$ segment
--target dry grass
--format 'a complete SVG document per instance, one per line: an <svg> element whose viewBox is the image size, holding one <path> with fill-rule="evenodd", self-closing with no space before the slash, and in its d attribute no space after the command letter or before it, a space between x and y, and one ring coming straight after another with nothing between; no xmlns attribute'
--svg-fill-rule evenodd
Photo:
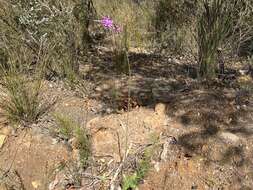
<svg viewBox="0 0 253 190"><path fill-rule="evenodd" d="M3 82L4 83L3 92L1 95L1 109L3 110L3 114L10 122L15 123L27 125L35 122L49 109L49 105L47 105L42 101L41 96L41 88L40 81L30 81L25 78L26 77L21 75L17 76L14 72L14 74L10 74L4 77Z"/></svg>

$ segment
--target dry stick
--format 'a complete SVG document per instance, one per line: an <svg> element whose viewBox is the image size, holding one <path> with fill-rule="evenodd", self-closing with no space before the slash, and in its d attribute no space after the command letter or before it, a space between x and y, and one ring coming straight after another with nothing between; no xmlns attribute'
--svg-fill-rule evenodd
<svg viewBox="0 0 253 190"><path fill-rule="evenodd" d="M20 183L21 189L22 190L26 190L26 189L23 182L24 181L20 174L16 169L15 171L14 171L16 176L17 176Z"/></svg>
<svg viewBox="0 0 253 190"><path fill-rule="evenodd" d="M110 183L110 190L116 190L115 184L115 180L116 181L118 176L121 172L123 168L125 160L126 160L129 153L132 147L132 145L131 143L125 154L125 156L122 161L118 168L117 169Z"/></svg>
<svg viewBox="0 0 253 190"><path fill-rule="evenodd" d="M126 142L126 147L124 148L127 148L128 144L128 137L129 133L128 135L129 131L128 129L129 127L129 119L130 103L130 98L131 94L130 87L131 71L129 60L127 52L127 50L125 50L126 52L126 56L128 68L128 74L129 74L127 83L128 93L128 98L127 113L127 119L126 134L126 140L125 144Z"/></svg>
<svg viewBox="0 0 253 190"><path fill-rule="evenodd" d="M121 162L121 163L115 173L111 181L110 186L110 190L115 190L115 181L116 181L118 176L122 171L125 161L127 158L130 151L132 147L132 143L131 143L128 148L128 144L129 138L128 140L129 130L129 121L130 103L130 97L131 93L130 88L130 84L131 74L131 70L128 56L127 49L125 49L126 56L126 60L128 68L128 79L127 83L128 91L128 97L127 114L127 124L125 130L126 128L125 145L125 154Z"/></svg>
<svg viewBox="0 0 253 190"><path fill-rule="evenodd" d="M89 101L87 100L86 104L87 108L86 106L85 119L84 123L85 131L88 123L89 111L88 112L89 108ZM92 185L91 183L93 190L95 190L95 186L96 180L95 182L96 178L93 178ZM91 166L91 171L93 177L94 175L93 166L92 168ZM84 108L83 106L82 109Z"/></svg>
<svg viewBox="0 0 253 190"><path fill-rule="evenodd" d="M120 132L116 131L117 139L118 147L118 151L120 158L120 162L122 162L123 158L122 159L121 146L119 133Z"/></svg>

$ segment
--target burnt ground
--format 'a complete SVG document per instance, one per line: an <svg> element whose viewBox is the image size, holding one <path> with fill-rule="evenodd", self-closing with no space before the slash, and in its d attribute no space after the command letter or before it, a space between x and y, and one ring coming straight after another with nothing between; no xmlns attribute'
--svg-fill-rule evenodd
<svg viewBox="0 0 253 190"><path fill-rule="evenodd" d="M226 74L219 79L208 81L202 81L197 78L196 63L185 57L175 57L147 54L130 53L131 75L119 74L112 63L110 52L97 52L88 63L81 66L82 79L80 81L81 85L73 91L60 81L44 81L44 98L56 97L58 101L50 113L44 116L41 121L30 129L13 131L7 124L3 125L2 132L8 131L7 137L0 153L0 167L5 175L5 183L10 183L11 171L17 178L19 185L13 186L17 189L39 189L44 190L48 188L55 189L107 189L122 162L121 174L117 176L116 185L120 185L123 174L133 173L143 147L155 142L158 146L150 161L151 167L144 179L140 181L139 189L214 189L253 189L252 156L253 115L252 76L239 74L243 64L233 60L226 63ZM66 175L56 169L63 163L76 162L75 150L70 143L59 138L52 132L56 126L50 114L56 112L64 113L80 123L83 127L87 128L91 136L92 146L92 156L89 166L81 177L79 186L73 186L75 177L74 173L78 172L66 170L73 175ZM130 146L131 150L127 158L123 161L124 154ZM128 95L130 91L130 109L128 110ZM173 136L173 143L169 142ZM62 179L67 178L63 184Z"/></svg>

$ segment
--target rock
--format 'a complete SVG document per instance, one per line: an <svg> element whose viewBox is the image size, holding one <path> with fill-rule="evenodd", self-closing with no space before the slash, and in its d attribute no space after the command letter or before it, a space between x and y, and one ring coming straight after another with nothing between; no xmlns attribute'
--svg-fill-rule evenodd
<svg viewBox="0 0 253 190"><path fill-rule="evenodd" d="M160 163L158 162L157 161L154 165L154 170L155 168L156 172L159 172L160 170Z"/></svg>
<svg viewBox="0 0 253 190"><path fill-rule="evenodd" d="M224 89L224 91L223 92L226 97L230 99L235 99L236 97L236 91L233 89Z"/></svg>
<svg viewBox="0 0 253 190"><path fill-rule="evenodd" d="M52 145L56 145L58 142L59 144L59 140L55 138L53 138L52 141Z"/></svg>
<svg viewBox="0 0 253 190"><path fill-rule="evenodd" d="M163 149L161 153L161 156L160 157L163 162L171 161L175 161L177 157L179 152L178 153L178 149L176 145L177 144L177 140L173 137L169 137L167 138L166 138L164 143L163 144Z"/></svg>
<svg viewBox="0 0 253 190"><path fill-rule="evenodd" d="M165 115L166 113L166 105L162 103L157 103L159 104L156 104L155 108L155 112L159 115Z"/></svg>
<svg viewBox="0 0 253 190"><path fill-rule="evenodd" d="M219 135L220 137L221 138L225 141L229 143L237 143L240 139L238 136L232 133L228 132L223 132Z"/></svg>
<svg viewBox="0 0 253 190"><path fill-rule="evenodd" d="M27 189L42 190L46 189L44 183L49 183L53 177L54 179L55 172L48 177L47 175L49 171L55 171L55 167L56 168L64 163L68 162L71 158L71 153L65 144L59 143L52 145L52 137L45 134L38 134L38 131L34 130L22 130L18 131L16 137L12 135L8 137L8 146L3 146L1 150L0 157L0 167L4 170L8 169L10 160L15 157L15 161L13 164L12 168L14 171L13 176L9 176L11 183L16 182L20 182L20 178L17 176L17 172L22 178L22 182L26 190ZM21 187L14 189L23 189ZM17 180L14 179L16 175ZM1 170L0 175L1 177Z"/></svg>

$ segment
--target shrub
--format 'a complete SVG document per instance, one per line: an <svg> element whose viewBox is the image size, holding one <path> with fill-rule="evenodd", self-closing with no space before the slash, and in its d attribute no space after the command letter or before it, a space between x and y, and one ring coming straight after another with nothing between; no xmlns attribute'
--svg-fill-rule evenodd
<svg viewBox="0 0 253 190"><path fill-rule="evenodd" d="M253 2L251 1L246 0L236 1L235 9L233 17L233 22L234 24L233 29L233 33L230 39L233 49L233 53L237 53L240 56L247 56L253 53L253 18L252 20L253 14Z"/></svg>
<svg viewBox="0 0 253 190"><path fill-rule="evenodd" d="M223 41L228 35L232 28L232 15L234 8L234 4L227 0L214 0L210 1L206 0L202 0L201 3L201 12L197 24L197 35L199 67L199 73L201 77L211 78L215 75L215 71L217 56L217 51Z"/></svg>
<svg viewBox="0 0 253 190"><path fill-rule="evenodd" d="M179 28L188 23L192 23L193 19L197 12L197 1L195 0L159 0L155 7L155 14L154 21L155 27L158 32L162 32L172 28L175 27Z"/></svg>
<svg viewBox="0 0 253 190"><path fill-rule="evenodd" d="M80 5L85 9L86 4L92 0L87 0L69 1L65 0L61 1L50 0L42 1L35 0L29 1L16 0L12 1L0 2L0 27L1 38L4 38L8 46L13 46L12 49L14 48L13 44L20 44L21 46L29 48L33 53L34 57L42 53L47 55L47 63L45 72L45 76L49 78L57 76L58 77L73 80L73 75L78 76L80 59L85 56L86 47L86 43L88 43L87 32L88 30L87 19L90 23L90 17L80 14L80 12L89 14L89 11L83 11L76 8ZM35 61L34 65L38 65Z"/></svg>
<svg viewBox="0 0 253 190"><path fill-rule="evenodd" d="M38 119L50 108L51 104L46 103L42 98L41 90L42 92L42 84L41 73L43 73L44 65L45 63L44 54L37 55L35 58L33 52L29 47L25 46L21 43L16 41L18 43L9 44L10 41L13 42L12 40L3 35L4 36L0 36L2 40L2 44L1 51L3 56L1 60L0 70L1 82L1 86L2 92L0 95L1 102L0 106L3 112L3 115L11 122L25 125L37 122ZM38 67L32 71L30 69L33 61L37 61L40 63ZM4 35L8 35L7 33Z"/></svg>
<svg viewBox="0 0 253 190"><path fill-rule="evenodd" d="M193 48L192 39L193 37L191 29L191 25L194 25L195 21L195 16L197 13L197 0L159 0L155 7L155 12L153 20L153 24L155 29L156 34L155 37L158 44L157 44L160 49L165 49L170 50L174 53L181 53L188 50L188 48ZM192 41L189 43L187 42Z"/></svg>

